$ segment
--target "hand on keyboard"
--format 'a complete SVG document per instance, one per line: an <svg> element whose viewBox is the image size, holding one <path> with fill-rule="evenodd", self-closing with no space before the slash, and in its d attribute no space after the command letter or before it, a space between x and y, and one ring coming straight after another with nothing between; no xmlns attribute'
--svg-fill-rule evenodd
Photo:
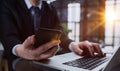
<svg viewBox="0 0 120 71"><path fill-rule="evenodd" d="M76 43L76 42L71 44L71 47L73 51L77 54L81 56L92 57L97 56L95 54L96 52L98 56L101 57L105 56L105 52L104 54L101 49L99 44L90 42L88 41L83 41L85 42L80 42Z"/></svg>

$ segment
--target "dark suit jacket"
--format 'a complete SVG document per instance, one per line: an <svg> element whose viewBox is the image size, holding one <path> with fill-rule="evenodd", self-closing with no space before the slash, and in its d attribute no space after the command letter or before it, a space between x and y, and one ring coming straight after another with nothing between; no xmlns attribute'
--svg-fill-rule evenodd
<svg viewBox="0 0 120 71"><path fill-rule="evenodd" d="M30 36L34 34L33 25L33 21L31 20L31 16L30 12L27 7L24 1L25 0L2 0L2 2L0 6L0 38L5 50L5 54L6 52L7 56L12 55L12 48L17 44L23 43L24 40L29 36ZM61 29L63 31L62 27L60 25L57 15L55 8L52 5L48 5L47 3L43 1L42 7L42 11L41 14L42 18L40 23L40 27L44 28ZM64 32L61 39L61 41L62 41L60 45L62 45L60 46L65 48L63 49L68 49L68 44L72 41L70 40L69 40L65 34Z"/></svg>

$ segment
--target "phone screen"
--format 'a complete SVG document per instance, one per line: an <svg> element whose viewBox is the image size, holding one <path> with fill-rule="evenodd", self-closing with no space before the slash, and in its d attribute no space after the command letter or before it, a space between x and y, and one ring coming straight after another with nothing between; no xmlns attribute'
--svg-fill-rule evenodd
<svg viewBox="0 0 120 71"><path fill-rule="evenodd" d="M60 39L62 32L59 30L55 29L41 28L35 33L35 41L34 46L37 47L48 42L56 40L60 40Z"/></svg>

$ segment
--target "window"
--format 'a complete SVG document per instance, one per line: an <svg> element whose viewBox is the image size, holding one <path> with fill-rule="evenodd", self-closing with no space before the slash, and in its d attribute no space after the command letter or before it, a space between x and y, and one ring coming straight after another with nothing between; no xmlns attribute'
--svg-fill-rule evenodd
<svg viewBox="0 0 120 71"><path fill-rule="evenodd" d="M52 2L56 1L57 0L46 0L44 1L48 1L46 2L50 4Z"/></svg>
<svg viewBox="0 0 120 71"><path fill-rule="evenodd" d="M70 39L75 40L77 42L79 42L79 37L80 33L79 35L80 31L80 4L78 3L72 3L68 4L68 29L72 30L71 31L68 35Z"/></svg>
<svg viewBox="0 0 120 71"><path fill-rule="evenodd" d="M112 0L108 0L107 2L106 0L106 16L105 14L106 19L105 30L105 43L108 44L119 45L120 43L120 31L119 33L120 29L120 13L119 15L120 11L120 0L115 0L117 1Z"/></svg>

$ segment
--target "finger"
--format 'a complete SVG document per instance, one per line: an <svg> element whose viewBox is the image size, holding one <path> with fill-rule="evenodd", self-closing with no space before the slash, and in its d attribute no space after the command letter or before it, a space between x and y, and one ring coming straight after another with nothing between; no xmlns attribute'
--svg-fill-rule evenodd
<svg viewBox="0 0 120 71"><path fill-rule="evenodd" d="M39 55L45 52L49 49L53 47L58 45L60 41L55 41L57 42L49 42L43 45L42 45L35 49L36 51L34 52L38 52Z"/></svg>
<svg viewBox="0 0 120 71"><path fill-rule="evenodd" d="M57 46L55 46L53 47L47 51L43 53L47 54L45 55L51 54L49 55L54 56L57 51L59 47Z"/></svg>
<svg viewBox="0 0 120 71"><path fill-rule="evenodd" d="M36 58L36 60L40 60L47 59L55 55L55 54L58 49L58 47L54 47L52 48L40 55L38 55L40 56Z"/></svg>
<svg viewBox="0 0 120 71"><path fill-rule="evenodd" d="M92 46L90 45L86 45L85 50L86 53L85 53L87 56L94 57L94 50Z"/></svg>
<svg viewBox="0 0 120 71"><path fill-rule="evenodd" d="M35 39L35 35L32 35L31 38L31 42L34 46Z"/></svg>
<svg viewBox="0 0 120 71"><path fill-rule="evenodd" d="M99 44L93 43L92 42L92 46L93 46L96 53L98 53L98 56L104 56L104 54L101 49Z"/></svg>
<svg viewBox="0 0 120 71"><path fill-rule="evenodd" d="M28 42L30 42L30 45L33 46L34 44L35 39L35 35L31 35L33 36L30 36Z"/></svg>
<svg viewBox="0 0 120 71"><path fill-rule="evenodd" d="M34 42L34 35L30 36L23 42L23 44L26 48L27 47L33 46Z"/></svg>
<svg viewBox="0 0 120 71"><path fill-rule="evenodd" d="M92 45L90 45L91 55L93 58L95 55L94 53L95 51Z"/></svg>
<svg viewBox="0 0 120 71"><path fill-rule="evenodd" d="M75 53L81 56L83 54L83 50L81 49L80 48L78 45L73 45L72 48Z"/></svg>
<svg viewBox="0 0 120 71"><path fill-rule="evenodd" d="M82 47L84 51L83 55L86 56L90 57L94 57L94 50L91 43L92 42L86 41L84 42L83 43Z"/></svg>
<svg viewBox="0 0 120 71"><path fill-rule="evenodd" d="M92 46L91 42L87 41L84 41L83 43L84 55L87 56L94 57L94 50Z"/></svg>

